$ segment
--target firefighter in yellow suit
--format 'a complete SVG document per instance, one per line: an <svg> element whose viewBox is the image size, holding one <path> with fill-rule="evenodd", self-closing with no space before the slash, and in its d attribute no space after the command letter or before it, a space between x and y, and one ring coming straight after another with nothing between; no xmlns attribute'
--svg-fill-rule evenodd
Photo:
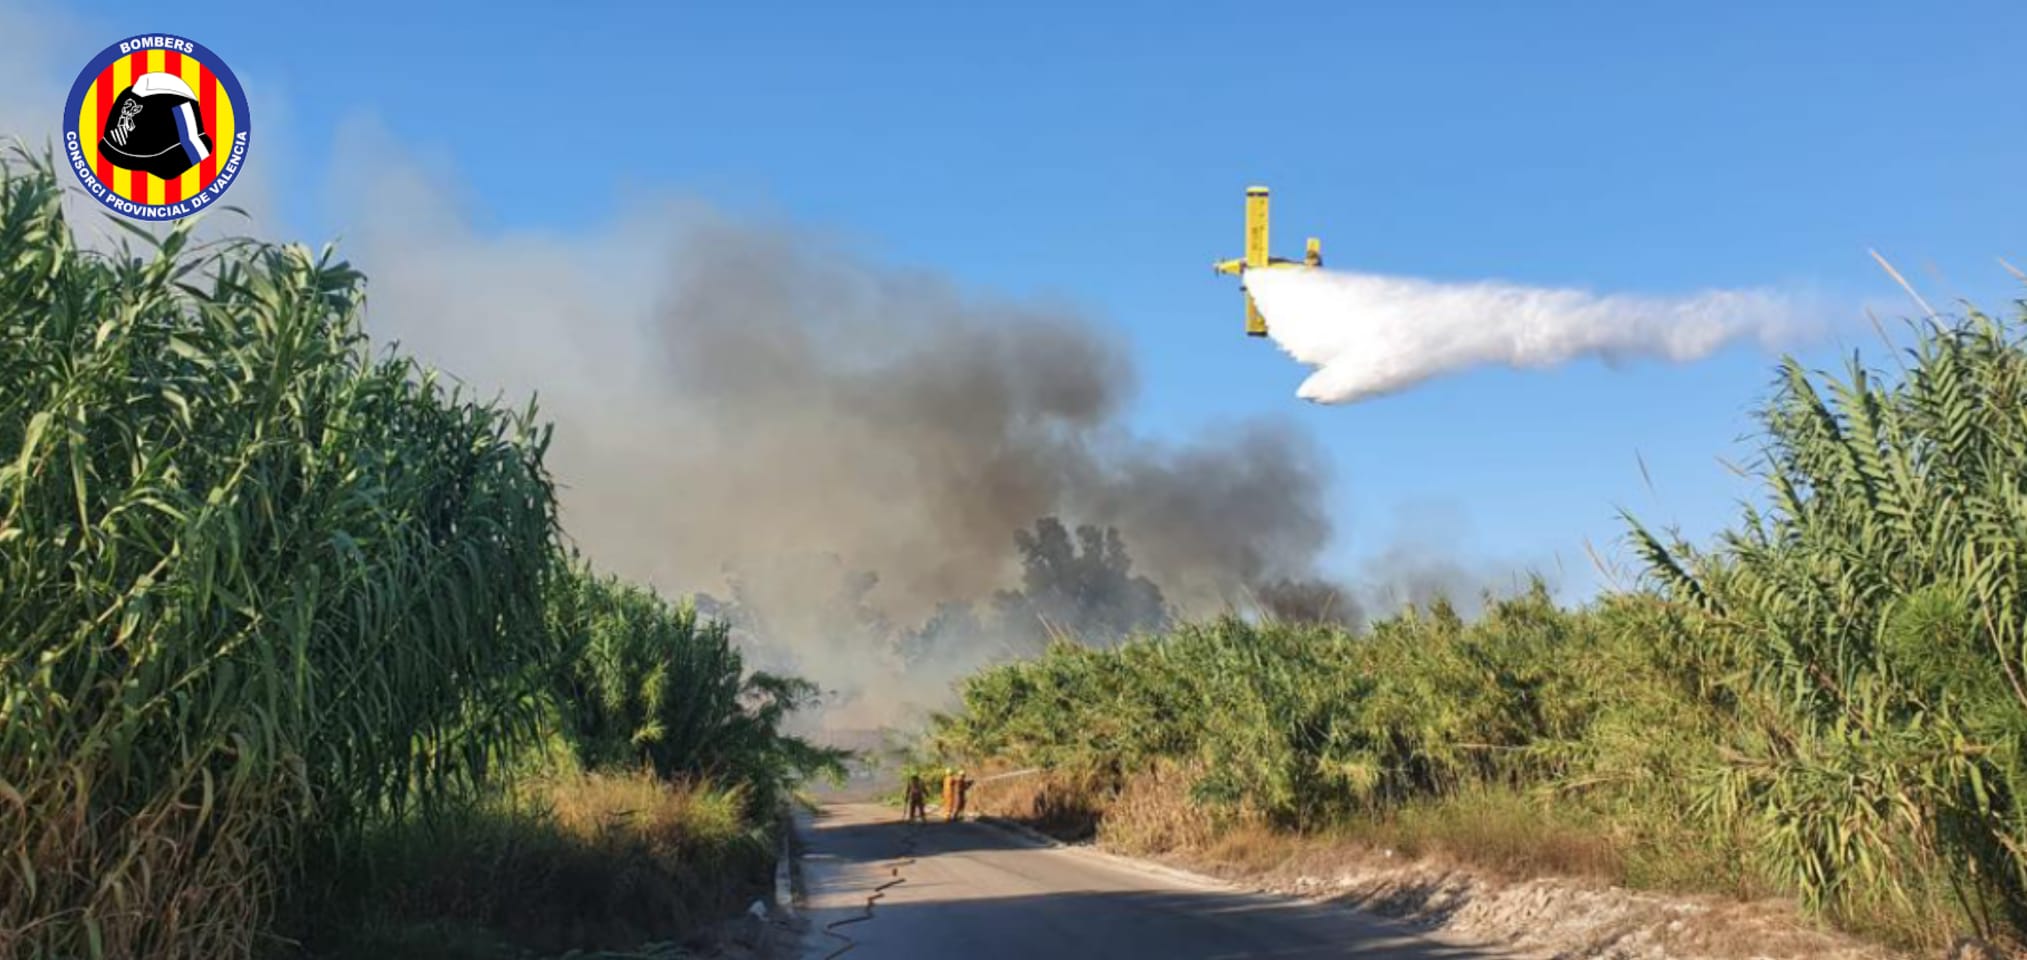
<svg viewBox="0 0 2027 960"><path fill-rule="evenodd" d="M968 778L965 771L953 768L946 776L944 786L944 805L946 822L953 822L961 818L967 801L969 788L973 785L973 781Z"/></svg>

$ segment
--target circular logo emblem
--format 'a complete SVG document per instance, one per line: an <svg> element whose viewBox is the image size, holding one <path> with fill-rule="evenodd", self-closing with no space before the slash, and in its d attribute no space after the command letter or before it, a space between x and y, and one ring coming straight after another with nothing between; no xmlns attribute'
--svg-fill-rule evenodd
<svg viewBox="0 0 2027 960"><path fill-rule="evenodd" d="M251 126L248 102L236 77L218 57L202 45L172 34L134 36L107 47L79 74L68 99L63 119L65 157L87 192L109 209L136 220L173 220L198 212L222 196L239 174L248 146Z"/></svg>

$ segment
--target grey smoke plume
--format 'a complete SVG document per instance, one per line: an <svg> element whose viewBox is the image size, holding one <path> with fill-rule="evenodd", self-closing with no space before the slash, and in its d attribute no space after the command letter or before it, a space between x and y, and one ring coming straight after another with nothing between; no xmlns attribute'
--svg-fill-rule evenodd
<svg viewBox="0 0 2027 960"><path fill-rule="evenodd" d="M1650 357L1680 362L1704 357L1728 343L1747 338L1769 343L1792 335L1807 322L1808 311L1792 297L1761 290L1715 290L1684 297L1608 296L1572 289L1540 288L1493 281L1443 283L1421 279L1335 271L1298 269L1250 271L1244 280L1276 340L1296 361L1319 368L1299 387L1298 396L1321 403L1349 402L1403 389L1433 377L1478 366L1545 367L1584 357L1621 358Z"/></svg>
<svg viewBox="0 0 2027 960"><path fill-rule="evenodd" d="M347 247L371 279L368 325L487 391L534 392L559 429L551 460L563 490L565 527L598 564L671 591L733 600L782 665L841 689L879 695L841 725L898 719L896 707L940 701L953 674L1004 652L988 637L930 664L902 662L887 642L963 605L987 604L1022 575L1014 535L1044 516L1117 528L1134 564L1174 605L1195 613L1251 602L1264 584L1307 579L1330 536L1323 461L1307 438L1282 423L1241 423L1177 447L1138 437L1121 419L1135 386L1130 354L1091 318L1065 308L973 295L936 276L879 267L803 230L734 224L697 210L661 204L640 218L590 236L488 235L469 228L446 201L442 181L399 167L345 188L354 210ZM339 161L338 169L387 171L399 151L369 134L351 139L374 164Z"/></svg>

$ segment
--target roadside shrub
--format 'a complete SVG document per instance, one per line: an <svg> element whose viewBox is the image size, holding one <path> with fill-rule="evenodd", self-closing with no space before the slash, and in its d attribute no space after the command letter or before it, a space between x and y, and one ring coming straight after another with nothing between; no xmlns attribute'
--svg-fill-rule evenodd
<svg viewBox="0 0 2027 960"><path fill-rule="evenodd" d="M405 359L373 356L359 326L361 277L331 255L240 241L193 249L186 229L110 255L80 249L63 220L51 170L0 168L0 889L0 951L10 955L243 957L298 857L376 816L429 805L467 791L534 728L530 686L554 660L540 610L555 528L551 484L541 462L547 436L529 414L469 401Z"/></svg>
<svg viewBox="0 0 2027 960"><path fill-rule="evenodd" d="M1135 824L1120 802L1172 803L1172 792L1145 788L1146 778L1196 770L1189 795L1230 823L1255 820L1297 830L1380 828L1398 842L1425 835L1503 863L1592 863L1622 879L1702 887L1718 876L1737 893L1785 892L1847 924L1906 943L1941 944L1966 927L1985 937L2020 938L2027 926L2027 470L2027 350L2021 325L1974 313L1959 322L1924 324L1897 377L1852 364L1842 377L1812 374L1788 360L1761 415L1764 498L1706 550L1659 537L1628 516L1649 583L1572 610L1556 607L1540 584L1519 596L1489 599L1485 615L1466 624L1442 601L1374 622L1364 633L1226 618L1099 650L1061 642L1035 660L987 668L962 683L963 706L936 729L931 745L946 754L1051 768L1054 783L1100 781L1086 806ZM1612 838L1604 847L1570 841L1571 826L1588 823ZM1163 836L1143 823L1120 836Z"/></svg>
<svg viewBox="0 0 2027 960"><path fill-rule="evenodd" d="M490 958L574 950L638 950L691 937L700 927L732 912L771 881L772 848L765 831L749 825L744 790L699 782L672 785L648 773L604 774L571 771L522 782L513 791L433 817L413 817L381 827L365 838L362 862L338 892L348 921L313 946L315 955L338 957Z"/></svg>
<svg viewBox="0 0 2027 960"><path fill-rule="evenodd" d="M1888 378L1853 361L1842 377L1814 377L1790 360L1761 415L1765 440L1757 471L1767 497L1707 553L1661 539L1634 524L1658 590L1707 625L1699 655L1708 670L1732 674L1737 724L1726 733L1724 761L1700 785L1698 808L1756 824L1758 864L1816 904L1857 911L1933 909L1933 888L1946 885L1957 912L1986 935L2027 930L2027 627L2027 364L2020 326L1974 312L1961 323L1924 325L1900 377Z"/></svg>
<svg viewBox="0 0 2027 960"><path fill-rule="evenodd" d="M846 752L816 746L782 729L791 712L814 701L818 688L808 680L747 671L724 623L700 617L693 603L672 604L651 590L598 575L579 565L554 579L549 610L551 629L567 643L569 662L553 686L558 727L580 764L588 769L638 769L645 766L666 780L701 778L744 785L751 815L763 819L778 808L789 788L811 776L842 777Z"/></svg>
<svg viewBox="0 0 2027 960"><path fill-rule="evenodd" d="M550 434L533 411L474 400L400 354L375 351L361 329L365 279L331 253L238 240L196 247L187 228L134 237L113 253L82 249L63 218L59 180L47 160L0 162L0 892L0 956L232 958L355 921L342 894L385 865L373 844L438 839L466 852L438 862L467 868L525 854L554 873L524 877L554 909L523 912L568 936L566 890L601 901L600 883L631 884L628 863L651 863L687 911L713 906L693 895L715 883L732 890L767 847L723 839L771 818L784 792L809 773L838 768L842 756L785 734L787 715L815 694L804 680L745 672L723 629L642 589L594 575L559 546L554 489L543 462ZM560 736L590 769L538 817L496 807ZM470 873L410 902L450 923L515 904L513 885L488 894ZM648 819L606 839L585 839L622 803ZM678 915L650 906L581 904L591 916Z"/></svg>

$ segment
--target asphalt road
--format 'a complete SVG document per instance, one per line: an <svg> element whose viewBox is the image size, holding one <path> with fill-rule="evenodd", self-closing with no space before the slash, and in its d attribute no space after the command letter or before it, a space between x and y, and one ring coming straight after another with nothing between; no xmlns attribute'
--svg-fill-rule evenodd
<svg viewBox="0 0 2027 960"><path fill-rule="evenodd" d="M802 960L849 957L853 960L1219 960L1252 957L1310 960L1351 957L1393 960L1464 960L1504 956L1495 952L1415 934L1403 925L1348 909L1250 893L1084 849L1046 846L989 825L973 823L905 825L890 807L838 803L800 821L806 914L811 926ZM867 898L878 891L881 897L867 910Z"/></svg>

